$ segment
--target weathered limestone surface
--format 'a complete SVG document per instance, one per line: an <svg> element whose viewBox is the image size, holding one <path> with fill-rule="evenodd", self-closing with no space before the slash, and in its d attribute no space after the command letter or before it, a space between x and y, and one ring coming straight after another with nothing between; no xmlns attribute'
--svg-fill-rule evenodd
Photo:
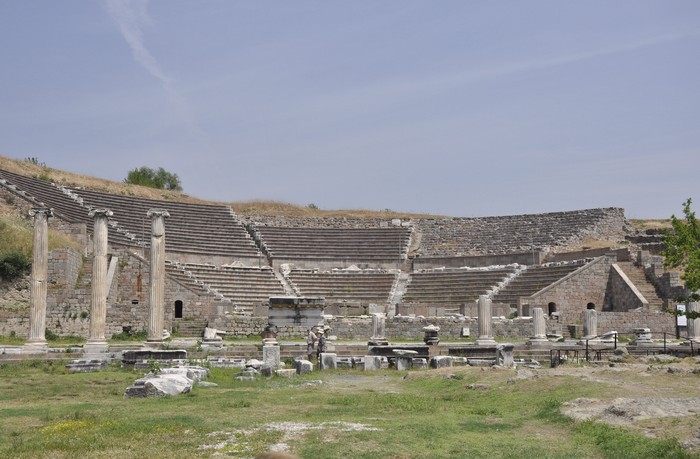
<svg viewBox="0 0 700 459"><path fill-rule="evenodd" d="M597 311L593 309L588 309L584 311L584 339L592 339L598 336L597 327Z"/></svg>
<svg viewBox="0 0 700 459"><path fill-rule="evenodd" d="M492 326L492 306L491 299L486 295L480 295L478 303L478 329L479 336L475 343L478 345L491 345L495 344L495 340L493 339Z"/></svg>
<svg viewBox="0 0 700 459"><path fill-rule="evenodd" d="M113 213L107 209L93 209L89 215L94 217L93 234L94 245L93 254L93 265L91 307L89 333L86 348L104 347L106 351L107 344L105 336L106 314L106 308L108 288L106 284L107 276L108 226L108 219Z"/></svg>
<svg viewBox="0 0 700 459"><path fill-rule="evenodd" d="M152 228L150 254L150 287L149 304L150 308L148 332L148 343L152 345L160 345L163 341L164 317L165 275L165 226L164 219L170 216L166 210L160 209L152 209L148 211L147 216L151 218Z"/></svg>
<svg viewBox="0 0 700 459"><path fill-rule="evenodd" d="M180 367L166 368L162 370L157 374L149 374L135 381L134 385L127 388L124 397L129 398L161 397L178 395L190 392L193 386L196 382L204 380L210 373L208 369L201 367L190 366L186 367Z"/></svg>
<svg viewBox="0 0 700 459"><path fill-rule="evenodd" d="M542 308L533 308L532 312L533 322L533 334L530 338L528 342L532 344L539 344L543 343L548 342L546 335L546 324L544 316L544 312Z"/></svg>
<svg viewBox="0 0 700 459"><path fill-rule="evenodd" d="M48 218L52 216L51 210L43 208L35 208L30 211L30 216L34 217L33 242L33 256L30 293L31 302L30 309L30 325L29 336L25 347L29 350L45 350L47 345L45 337L48 263Z"/></svg>

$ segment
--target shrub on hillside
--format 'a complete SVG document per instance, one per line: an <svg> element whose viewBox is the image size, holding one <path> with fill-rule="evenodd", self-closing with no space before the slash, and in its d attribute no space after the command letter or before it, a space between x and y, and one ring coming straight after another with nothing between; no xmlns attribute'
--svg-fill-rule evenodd
<svg viewBox="0 0 700 459"><path fill-rule="evenodd" d="M29 257L23 253L18 251L12 251L0 256L0 276L3 280L10 281L22 276L28 274L31 268L31 261Z"/></svg>

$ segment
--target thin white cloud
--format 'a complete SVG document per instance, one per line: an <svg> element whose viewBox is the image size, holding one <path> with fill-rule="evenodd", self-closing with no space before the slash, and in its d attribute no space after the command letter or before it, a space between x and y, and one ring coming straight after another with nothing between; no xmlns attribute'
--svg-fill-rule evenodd
<svg viewBox="0 0 700 459"><path fill-rule="evenodd" d="M155 58L145 45L143 33L144 28L152 24L147 11L147 1L117 0L103 0L107 11L117 25L121 34L131 49L135 61L161 83L172 104L176 107L178 114L193 135L199 139L204 145L208 146L205 133L199 126L193 117L187 101L175 86L174 81L161 67Z"/></svg>

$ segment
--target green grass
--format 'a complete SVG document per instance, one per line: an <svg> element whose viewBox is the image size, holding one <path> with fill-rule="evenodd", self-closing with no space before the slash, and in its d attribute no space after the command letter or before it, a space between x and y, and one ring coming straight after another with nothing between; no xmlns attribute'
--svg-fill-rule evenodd
<svg viewBox="0 0 700 459"><path fill-rule="evenodd" d="M235 381L236 370L213 369L209 381L219 384L214 388L195 388L191 394L163 399L123 399L124 391L141 373L114 367L100 373L69 373L60 361L29 361L0 364L0 458L109 458L212 457L216 452L222 457L253 457L278 443L285 443L301 458L515 458L688 458L675 440L652 440L627 430L590 423L574 423L559 413L560 403L578 397L600 397L611 390L608 386L571 377L561 377L508 382L511 371L456 370L462 378L445 379L437 372L427 371L410 374L388 371L373 372L345 371L316 372L293 379L274 378L252 382ZM294 422L298 430L290 434L277 423ZM489 388L476 391L467 387L474 382L485 383Z"/></svg>

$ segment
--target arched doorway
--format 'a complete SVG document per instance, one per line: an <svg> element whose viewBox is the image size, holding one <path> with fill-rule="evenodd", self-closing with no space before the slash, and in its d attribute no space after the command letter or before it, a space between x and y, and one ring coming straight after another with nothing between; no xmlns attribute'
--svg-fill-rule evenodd
<svg viewBox="0 0 700 459"><path fill-rule="evenodd" d="M589 302L586 307L586 309L593 310L595 310L595 304L591 302Z"/></svg>
<svg viewBox="0 0 700 459"><path fill-rule="evenodd" d="M183 302L180 300L176 300L175 303L175 318L182 318L183 316Z"/></svg>
<svg viewBox="0 0 700 459"><path fill-rule="evenodd" d="M551 301L548 305L548 315L551 316L556 314L557 310L556 303L552 302Z"/></svg>

